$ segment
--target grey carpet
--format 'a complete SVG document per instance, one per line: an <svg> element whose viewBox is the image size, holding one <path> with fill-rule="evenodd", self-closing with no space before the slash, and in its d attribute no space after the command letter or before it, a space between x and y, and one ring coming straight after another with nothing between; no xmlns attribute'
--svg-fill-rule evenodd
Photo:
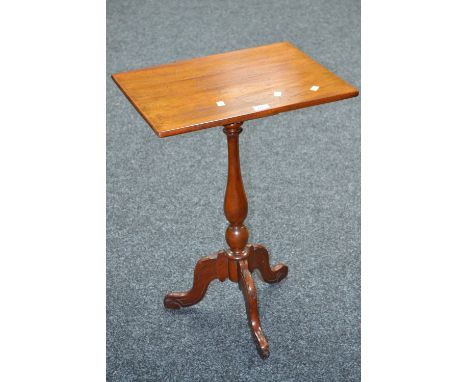
<svg viewBox="0 0 468 382"><path fill-rule="evenodd" d="M266 285L256 276L262 323L270 344L271 356L264 362L258 357L248 329L242 295L234 283L213 282L201 304L176 312L164 310L162 301L166 292L190 288L194 264L201 257L224 247L225 218L222 212L227 163L225 137L219 128L163 139L158 139L110 79L110 73L285 40L291 41L318 61L355 86L360 88L360 5L358 1L303 0L279 1L161 1L109 0L107 6L107 368L108 381L358 381L360 377L360 99L356 98L247 122L241 137L241 159L245 186L249 201L248 225L251 241L265 244L270 251L273 263L281 261L289 265L289 276L278 285Z"/></svg>

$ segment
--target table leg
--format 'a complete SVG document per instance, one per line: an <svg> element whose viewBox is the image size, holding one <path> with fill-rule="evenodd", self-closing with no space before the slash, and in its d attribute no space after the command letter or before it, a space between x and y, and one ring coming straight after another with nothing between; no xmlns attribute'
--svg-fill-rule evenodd
<svg viewBox="0 0 468 382"><path fill-rule="evenodd" d="M213 280L218 279L221 281L225 280L227 276L227 264L228 262L224 251L221 251L216 255L207 256L200 259L195 266L193 285L189 291L185 292L175 292L167 294L164 299L164 307L172 309L177 309L194 305L202 300L206 293L209 285Z"/></svg>
<svg viewBox="0 0 468 382"><path fill-rule="evenodd" d="M270 268L269 255L267 250L264 246L259 244L250 245L250 249L248 259L249 270L252 272L256 269L259 271L264 281L271 284L276 283L280 281L287 276L288 272L288 267L284 264L280 263Z"/></svg>
<svg viewBox="0 0 468 382"><path fill-rule="evenodd" d="M249 270L249 266L247 260L239 260L239 286L243 293L246 307L246 311L248 318L248 322L258 351L261 357L265 359L269 356L269 345L261 327L260 322L258 308L256 289L252 276Z"/></svg>
<svg viewBox="0 0 468 382"><path fill-rule="evenodd" d="M228 151L228 174L224 205L224 211L229 224L226 230L226 242L230 248L221 251L216 255L204 257L198 262L195 268L193 286L188 292L169 293L164 300L165 308L176 309L193 305L201 301L205 294L211 281L216 279L223 281L227 278L239 284L244 296L249 325L260 356L266 359L269 355L269 345L260 325L256 288L251 272L258 269L264 281L271 283L277 283L287 276L288 267L282 263L270 268L268 251L263 245L247 245L249 234L247 227L243 224L248 212L248 206L241 175L238 140L242 123L234 123L224 127L223 132L227 135Z"/></svg>

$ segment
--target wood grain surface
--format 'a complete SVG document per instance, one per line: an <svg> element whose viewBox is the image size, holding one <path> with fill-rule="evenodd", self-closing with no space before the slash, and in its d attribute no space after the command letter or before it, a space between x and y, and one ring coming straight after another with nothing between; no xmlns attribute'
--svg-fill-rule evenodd
<svg viewBox="0 0 468 382"><path fill-rule="evenodd" d="M160 138L211 127L224 125L272 115L282 112L349 98L359 94L356 89L316 62L303 52L287 41L246 49L115 74L111 76L122 91Z"/></svg>

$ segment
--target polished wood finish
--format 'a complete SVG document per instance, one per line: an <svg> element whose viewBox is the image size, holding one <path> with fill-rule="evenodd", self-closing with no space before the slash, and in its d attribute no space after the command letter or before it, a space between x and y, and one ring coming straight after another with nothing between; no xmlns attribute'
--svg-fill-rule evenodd
<svg viewBox="0 0 468 382"><path fill-rule="evenodd" d="M264 281L270 284L276 283L280 281L287 276L288 272L288 267L284 264L280 263L270 269L269 260L269 255L267 249L262 245L257 244L255 245L251 245L249 250L248 261L249 270L252 272L255 270L258 270L263 280Z"/></svg>
<svg viewBox="0 0 468 382"><path fill-rule="evenodd" d="M224 281L228 278L232 281L238 283L244 297L248 322L255 343L260 356L265 359L269 356L269 345L261 327L257 300L256 289L252 274L255 269L259 270L264 281L272 284L280 281L288 275L288 267L282 263L271 268L269 264L269 255L266 248L259 244L246 246L247 257L233 257L228 251L223 250L214 255L203 257L197 262L194 273L194 279L192 288L185 292L175 292L167 294L164 299L164 306L169 309L177 309L194 305L201 301L207 292L209 284L214 280Z"/></svg>
<svg viewBox="0 0 468 382"><path fill-rule="evenodd" d="M248 240L249 234L247 227L243 224L248 212L248 204L243 185L240 166L239 149L238 141L239 135L242 131L242 122L225 126L223 130L227 137L228 147L228 174L224 205L224 209L225 215L230 224L227 228L225 237L233 256L241 258L246 251L246 245Z"/></svg>
<svg viewBox="0 0 468 382"><path fill-rule="evenodd" d="M225 215L229 223L226 233L226 241L229 248L221 251L216 255L208 256L199 260L195 268L193 286L189 291L168 293L164 299L164 307L171 309L177 309L193 305L202 300L211 282L217 279L221 281L228 279L238 283L244 297L249 326L258 351L262 358L267 358L269 354L269 346L260 324L257 298L255 285L251 272L258 269L264 281L272 284L280 281L287 276L288 270L287 265L279 264L271 268L269 262L269 256L265 247L261 245L248 245L248 228L243 224L248 212L248 204L243 185L240 165L239 150L239 136L242 131L241 122L224 126L223 130L227 137L228 153L228 172L224 206Z"/></svg>
<svg viewBox="0 0 468 382"><path fill-rule="evenodd" d="M270 268L268 252L264 246L248 244L249 233L244 221L248 212L248 204L242 180L239 153L239 136L242 131L242 123L247 120L263 117L286 111L357 96L357 90L313 60L293 45L287 42L273 44L116 74L111 77L160 138L216 126L224 126L228 149L228 172L224 206L224 212L229 224L225 235L228 248L199 260L195 267L192 288L185 292L168 293L164 299L164 306L169 309L177 309L194 305L203 299L211 282L229 280L238 283L244 297L249 326L260 356L265 359L269 354L269 346L260 324L257 296L252 273L257 269L266 283L277 283L288 275L288 267L282 263Z"/></svg>
<svg viewBox="0 0 468 382"><path fill-rule="evenodd" d="M207 291L210 282L216 279L223 281L228 277L228 269L227 265L228 261L224 251L221 251L216 255L207 256L202 258L197 262L194 272L193 286L188 292L177 292L166 295L164 301L164 307L172 309L178 309L182 307L188 307L197 303L202 300Z"/></svg>
<svg viewBox="0 0 468 382"><path fill-rule="evenodd" d="M269 345L261 327L260 323L257 298L256 289L252 276L249 270L249 266L246 259L238 261L239 277L239 286L243 293L245 302L249 326L250 326L253 338L260 356L265 359L269 356Z"/></svg>
<svg viewBox="0 0 468 382"><path fill-rule="evenodd" d="M356 89L322 66L289 42L279 42L274 44L224 53L147 68L114 74L112 77L122 91L160 138L211 127L225 125L276 114L282 112L349 98L359 95ZM318 86L317 91L311 91L311 86ZM224 106L217 106L218 101L224 101ZM265 110L258 105L269 105Z"/></svg>

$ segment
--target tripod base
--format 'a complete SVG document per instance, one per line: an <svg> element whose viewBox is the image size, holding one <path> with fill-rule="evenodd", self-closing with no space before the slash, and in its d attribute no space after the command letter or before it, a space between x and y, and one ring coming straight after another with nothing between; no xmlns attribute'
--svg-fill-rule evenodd
<svg viewBox="0 0 468 382"><path fill-rule="evenodd" d="M256 289L251 272L258 270L266 283L275 283L280 281L288 275L288 267L281 263L271 268L269 262L269 254L265 247L258 245L248 245L244 255L237 257L223 250L214 255L203 257L197 263L194 272L194 279L192 288L186 292L177 292L167 294L164 299L164 307L171 309L177 309L194 305L202 300L211 281L216 280L225 281L228 277L232 282L237 282L244 296L249 325L260 356L265 359L269 356L269 345L260 325Z"/></svg>

